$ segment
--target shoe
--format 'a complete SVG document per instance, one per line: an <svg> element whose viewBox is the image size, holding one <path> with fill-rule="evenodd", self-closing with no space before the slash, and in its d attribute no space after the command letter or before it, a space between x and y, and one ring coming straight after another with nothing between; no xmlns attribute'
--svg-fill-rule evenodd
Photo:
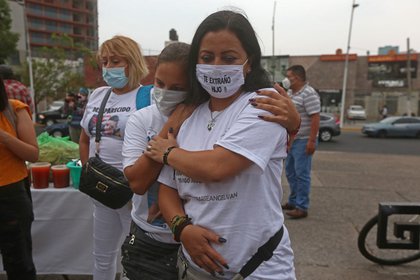
<svg viewBox="0 0 420 280"><path fill-rule="evenodd" d="M290 211L286 211L285 214L289 216L292 219L297 219L306 218L308 216L308 212L304 210L298 208L294 208L296 209Z"/></svg>
<svg viewBox="0 0 420 280"><path fill-rule="evenodd" d="M297 208L295 206L288 203L284 204L282 206L283 211L284 210L293 210Z"/></svg>

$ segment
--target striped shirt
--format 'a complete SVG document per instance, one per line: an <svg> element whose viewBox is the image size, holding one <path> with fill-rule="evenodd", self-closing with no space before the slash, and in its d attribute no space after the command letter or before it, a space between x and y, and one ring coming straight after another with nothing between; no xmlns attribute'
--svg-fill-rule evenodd
<svg viewBox="0 0 420 280"><path fill-rule="evenodd" d="M300 115L301 119L301 124L298 132L295 139L302 139L309 138L311 125L311 120L310 116L320 112L320 98L318 94L312 87L307 84L305 84L301 90L295 93L291 92L293 91L289 89L288 93L296 107Z"/></svg>

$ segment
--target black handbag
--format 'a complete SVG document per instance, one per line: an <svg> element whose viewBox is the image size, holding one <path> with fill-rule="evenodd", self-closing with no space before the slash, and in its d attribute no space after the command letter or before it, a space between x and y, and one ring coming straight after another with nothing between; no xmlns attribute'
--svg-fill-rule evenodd
<svg viewBox="0 0 420 280"><path fill-rule="evenodd" d="M110 88L106 94L101 104L96 125L95 140L96 145L95 156L88 159L88 161L83 165L80 180L79 190L98 201L104 205L113 209L117 209L122 207L132 198L133 194L129 186L129 184L122 171L104 162L99 155L99 144L101 136L100 131L105 106L113 88Z"/></svg>

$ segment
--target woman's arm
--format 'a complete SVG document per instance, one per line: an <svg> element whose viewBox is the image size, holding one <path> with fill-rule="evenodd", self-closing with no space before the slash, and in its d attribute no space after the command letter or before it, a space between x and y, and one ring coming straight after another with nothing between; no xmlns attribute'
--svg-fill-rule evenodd
<svg viewBox="0 0 420 280"><path fill-rule="evenodd" d="M39 155L39 151L35 132L33 123L27 111L23 109L16 111L17 122L16 120L17 125L16 129L17 137L15 137L4 131L0 129L0 143L4 144L6 147L18 157L24 161L35 162L38 160Z"/></svg>
<svg viewBox="0 0 420 280"><path fill-rule="evenodd" d="M215 233L205 228L191 224L193 225L188 225L181 231L180 238L182 243L192 259L196 264L212 274L216 272L223 273L223 270L221 266L228 268L227 262L211 245L211 243L221 244L227 241ZM159 206L164 218L171 227L172 217L179 216L186 216L182 206L182 202L178 194L177 190L162 184L161 183L159 191Z"/></svg>
<svg viewBox="0 0 420 280"><path fill-rule="evenodd" d="M141 154L137 161L133 165L125 167L124 173L134 193L143 195L148 189L156 180L163 166L164 165ZM194 109L194 107L180 104L171 115L161 130L159 134L162 138L166 138L169 131L177 133L184 120L190 116ZM129 130L140 130L137 126L139 124L131 124L128 122L126 130L126 135L124 145L131 145L127 143ZM135 142L130 144L132 145L142 146L136 148L146 149L142 141L138 135L135 139L130 140ZM143 138L147 138L145 134Z"/></svg>
<svg viewBox="0 0 420 280"><path fill-rule="evenodd" d="M228 150L217 145L213 150L201 151L187 151L177 147L177 143L174 137L171 133L168 133L168 140L158 136L154 137L149 143L150 147L144 154L158 162L163 164L163 158L169 147L176 146L166 156L167 162L168 164L185 175L195 180L206 182L218 182L235 175L252 165L252 161L243 156Z"/></svg>
<svg viewBox="0 0 420 280"><path fill-rule="evenodd" d="M276 83L274 87L278 92L278 93L268 90L263 90L257 91L258 95L269 97L270 98L255 98L251 100L251 104L257 108L265 110L273 114L274 115L264 115L258 116L267 121L275 122L281 125L286 128L289 133L292 133L298 130L300 125L300 116L295 106L290 98L282 87Z"/></svg>
<svg viewBox="0 0 420 280"><path fill-rule="evenodd" d="M79 142L79 151L80 159L82 162L82 164L85 164L87 161L89 157L89 141L90 141L89 137L85 132L83 128L82 128L80 137Z"/></svg>

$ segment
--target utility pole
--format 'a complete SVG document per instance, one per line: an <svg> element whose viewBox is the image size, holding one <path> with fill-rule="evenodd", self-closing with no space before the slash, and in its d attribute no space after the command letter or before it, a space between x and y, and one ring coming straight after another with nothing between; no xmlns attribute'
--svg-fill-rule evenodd
<svg viewBox="0 0 420 280"><path fill-rule="evenodd" d="M359 4L355 4L355 0L353 0L351 14L349 31L348 35L347 48L345 59L344 73L343 82L342 94L341 103L340 124L340 128L342 128L344 123L344 115L345 105L346 91L347 83L348 69L349 55L350 45L352 26L354 10L354 9L359 6Z"/></svg>
<svg viewBox="0 0 420 280"><path fill-rule="evenodd" d="M407 91L406 100L407 112L406 110L407 116L411 116L411 66L410 47L410 40L411 39L407 38L407 62L406 66L407 82Z"/></svg>
<svg viewBox="0 0 420 280"><path fill-rule="evenodd" d="M275 82L275 63L276 65L275 56L275 19L276 5L276 1L274 1L273 13L272 22L272 57L271 61L272 75L273 82Z"/></svg>

